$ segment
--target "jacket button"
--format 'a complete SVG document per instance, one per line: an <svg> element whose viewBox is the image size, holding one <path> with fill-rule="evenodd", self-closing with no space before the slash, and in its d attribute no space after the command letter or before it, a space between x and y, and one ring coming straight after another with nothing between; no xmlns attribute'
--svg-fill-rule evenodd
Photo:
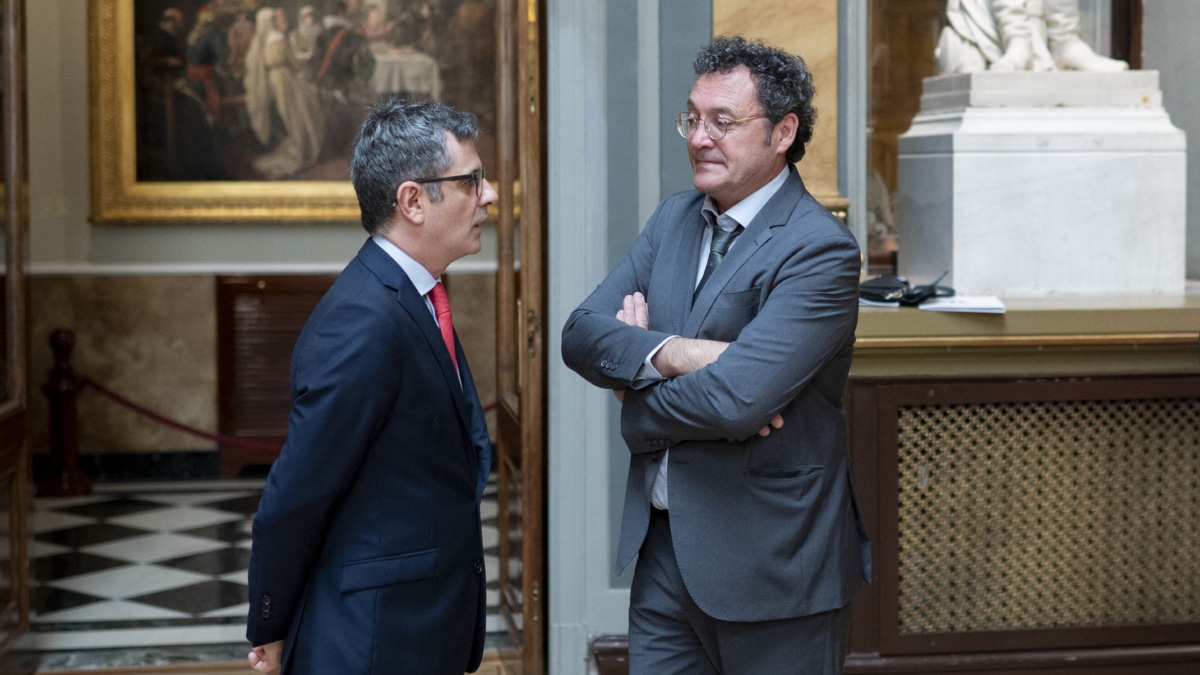
<svg viewBox="0 0 1200 675"><path fill-rule="evenodd" d="M478 560L474 564L474 572L477 574L482 574L484 569L482 565Z"/></svg>

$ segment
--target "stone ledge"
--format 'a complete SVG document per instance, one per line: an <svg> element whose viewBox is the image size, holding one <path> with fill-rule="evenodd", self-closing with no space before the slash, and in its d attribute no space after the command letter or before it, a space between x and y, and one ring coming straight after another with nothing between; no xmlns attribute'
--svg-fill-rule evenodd
<svg viewBox="0 0 1200 675"><path fill-rule="evenodd" d="M1007 107L1081 107L1162 109L1162 98L1157 70L1098 73L1070 71L1046 72L978 72L925 78L920 107L920 113L965 109L969 107L984 108Z"/></svg>

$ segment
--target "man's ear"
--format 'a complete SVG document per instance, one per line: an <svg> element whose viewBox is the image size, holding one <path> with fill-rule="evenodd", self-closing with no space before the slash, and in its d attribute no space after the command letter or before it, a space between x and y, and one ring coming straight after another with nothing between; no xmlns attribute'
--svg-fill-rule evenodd
<svg viewBox="0 0 1200 675"><path fill-rule="evenodd" d="M396 197L397 211L408 221L419 224L424 222L429 203L425 190L415 182L406 181L397 188Z"/></svg>
<svg viewBox="0 0 1200 675"><path fill-rule="evenodd" d="M776 147L786 153L791 146L795 139L799 124L796 114L790 112L775 125L775 133L779 134L775 142Z"/></svg>

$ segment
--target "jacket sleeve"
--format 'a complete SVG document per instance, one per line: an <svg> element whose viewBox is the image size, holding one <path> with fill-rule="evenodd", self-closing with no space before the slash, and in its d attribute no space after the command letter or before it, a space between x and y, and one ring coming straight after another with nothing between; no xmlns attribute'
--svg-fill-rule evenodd
<svg viewBox="0 0 1200 675"><path fill-rule="evenodd" d="M629 388L646 357L671 334L626 325L615 317L622 307L624 297L635 292L646 293L661 234L661 223L667 220L663 215L665 201L658 208L636 240L631 250L582 304L569 316L562 333L562 357L566 365L592 384L607 389Z"/></svg>
<svg viewBox="0 0 1200 675"><path fill-rule="evenodd" d="M253 646L284 639L322 546L331 509L350 485L373 439L377 437L391 413L404 369L391 345L404 338L394 321L359 297L340 301L313 321L296 347L292 364L292 399L287 440L268 477L253 525L253 545L248 579L250 606L247 636Z"/></svg>
<svg viewBox="0 0 1200 675"><path fill-rule="evenodd" d="M703 369L635 391L626 391L622 412L622 433L631 451L654 451L688 441L724 440L737 442L751 437L800 394L840 354L848 360L858 316L857 287L861 256L855 241L846 233L805 241L784 259L774 275L757 314L717 360ZM831 401L841 401L842 391L819 392Z"/></svg>

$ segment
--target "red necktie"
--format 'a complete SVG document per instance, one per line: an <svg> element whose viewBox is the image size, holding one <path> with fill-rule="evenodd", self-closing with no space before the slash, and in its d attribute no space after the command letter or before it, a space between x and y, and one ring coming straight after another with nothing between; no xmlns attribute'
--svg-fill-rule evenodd
<svg viewBox="0 0 1200 675"><path fill-rule="evenodd" d="M433 305L443 339L456 370L458 370L452 319L449 301L444 286L438 281L428 294Z"/></svg>

